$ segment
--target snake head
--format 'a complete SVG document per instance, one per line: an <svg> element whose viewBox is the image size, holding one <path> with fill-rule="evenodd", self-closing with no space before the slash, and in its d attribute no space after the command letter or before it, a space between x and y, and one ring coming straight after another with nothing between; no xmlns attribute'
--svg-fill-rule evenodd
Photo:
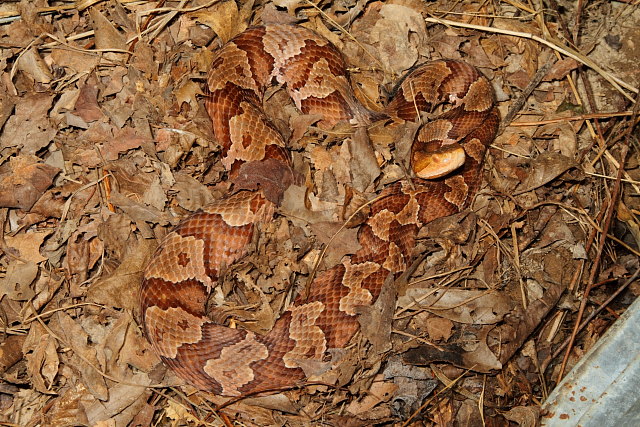
<svg viewBox="0 0 640 427"><path fill-rule="evenodd" d="M466 157L463 147L457 143L442 146L436 150L429 150L417 148L412 150L412 168L417 177L424 179L435 179L449 174L459 168L464 164Z"/></svg>

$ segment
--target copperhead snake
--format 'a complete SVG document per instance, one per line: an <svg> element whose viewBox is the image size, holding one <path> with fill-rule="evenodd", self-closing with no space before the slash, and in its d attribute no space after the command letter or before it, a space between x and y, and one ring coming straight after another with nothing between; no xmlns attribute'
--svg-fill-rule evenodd
<svg viewBox="0 0 640 427"><path fill-rule="evenodd" d="M305 378L302 366L312 361L327 361L331 349L344 348L360 327L356 319L356 307L374 304L388 275L398 276L408 267L418 228L437 218L450 215L468 206L479 187L485 151L496 135L499 119L492 86L476 68L459 60L440 60L417 67L405 78L382 114L394 120L416 120L417 109L429 112L442 103L453 104L448 111L419 128L410 154L415 178L410 182L397 182L387 187L370 207L370 215L357 234L361 249L317 276L309 289L285 311L267 336L217 323L206 315L207 294L216 286L222 267L230 265L245 255L257 224L272 220L280 195L264 189L260 177L255 177L257 190L241 189L187 217L163 239L144 272L140 296L142 322L146 336L163 361L192 386L221 395L234 396L301 383ZM342 54L322 36L300 26L288 25L253 26L226 43L215 55L207 80L206 109L211 119L215 136L221 145L221 161L232 180L242 175L244 180L251 179L251 165L267 161L272 169L289 169L290 159L284 139L262 110L262 95L273 80L284 86L300 112L321 115L320 127L329 128L341 121L367 126L375 115L362 106L352 92Z"/></svg>

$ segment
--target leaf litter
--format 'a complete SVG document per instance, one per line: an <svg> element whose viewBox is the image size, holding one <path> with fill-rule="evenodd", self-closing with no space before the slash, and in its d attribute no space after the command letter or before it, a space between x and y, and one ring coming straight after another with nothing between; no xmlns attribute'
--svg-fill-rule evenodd
<svg viewBox="0 0 640 427"><path fill-rule="evenodd" d="M373 423L393 425L536 425L544 397L640 293L638 282L624 282L638 270L640 226L637 112L629 101L638 95L637 32L640 12L628 2L612 2L581 10L581 3L556 12L555 1L543 13L519 3L388 1L353 0L315 4L305 0L262 2L204 1L88 1L72 3L22 0L0 4L0 323L0 421L17 425L369 425ZM334 352L332 362L306 367L310 382L304 387L234 400L195 391L165 369L142 335L136 299L142 269L160 239L183 217L230 190L202 102L202 85L214 51L234 35L259 22L300 22L329 38L346 55L357 96L369 109L380 110L401 75L417 63L445 57L470 61L492 80L505 122L485 161L485 182L470 210L428 225L421 230L412 271L391 283L374 306L360 311L361 330L349 348ZM273 88L264 102L277 127L291 139L292 170L276 180L268 164L253 170L268 185L289 185L275 221L264 226L250 256L227 268L219 290L211 296L212 316L263 333L315 274L357 250L356 227L366 218L367 204L384 185L407 176L407 151L415 128L378 124L365 131L339 125L328 132L313 126L319 118L297 114L282 90ZM593 311L597 315L580 330L571 331ZM576 29L569 18L583 16Z"/></svg>

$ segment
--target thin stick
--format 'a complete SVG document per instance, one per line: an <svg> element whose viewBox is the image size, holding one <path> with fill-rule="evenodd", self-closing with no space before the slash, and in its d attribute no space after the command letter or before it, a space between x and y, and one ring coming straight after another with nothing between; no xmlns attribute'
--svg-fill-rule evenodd
<svg viewBox="0 0 640 427"><path fill-rule="evenodd" d="M628 127L626 136L620 150L620 165L617 172L617 178L611 193L611 197L608 206L599 240L597 254L592 266L589 279L582 299L574 326L556 381L559 383L563 376L574 343L581 323L590 293L594 285L601 261L605 243L607 239L607 234L612 222L613 216L616 211L617 203L621 194L621 180L623 175L624 167L629 147L633 126ZM638 113L640 105L636 100L634 108L634 115L630 122L636 121L634 119Z"/></svg>
<svg viewBox="0 0 640 427"><path fill-rule="evenodd" d="M555 61L550 61L543 65L536 73L527 86L522 92L516 101L512 104L503 120L501 121L498 133L499 134L503 131L505 127L509 126L516 115L523 107L531 94L540 83L549 70L555 63Z"/></svg>
<svg viewBox="0 0 640 427"><path fill-rule="evenodd" d="M609 118L618 117L630 116L634 113L630 111L621 111L623 112L598 113L577 115L575 116L562 117L551 119L537 121L515 122L511 122L510 126L522 127L543 125L556 123L587 120L594 119L605 119Z"/></svg>
<svg viewBox="0 0 640 427"><path fill-rule="evenodd" d="M319 265L323 258L328 248L341 231L342 231L361 210L379 200L387 196L385 193L365 203L356 209L351 215L332 236L329 241L324 247L321 252L316 259L312 270L308 278L304 296L303 300L306 300L309 291L312 283L315 278Z"/></svg>
<svg viewBox="0 0 640 427"><path fill-rule="evenodd" d="M605 308L623 291L632 283L636 280L640 272L640 268L635 271L633 275L628 279L605 301L598 306L578 327L578 332L580 332ZM553 359L554 359L570 344L570 338L562 343L542 364L541 368L541 372L544 372Z"/></svg>
<svg viewBox="0 0 640 427"><path fill-rule="evenodd" d="M329 16L321 9L315 4L309 0L305 0L307 4L308 4L314 8L323 16L327 19L330 23L341 31L354 41L363 51L377 63L380 65L380 69L384 70L384 67L380 60L371 54L360 41L355 38L352 34L337 22Z"/></svg>
<svg viewBox="0 0 640 427"><path fill-rule="evenodd" d="M542 38L531 33L518 32L514 31L465 23L436 18L425 18L425 22L440 24L454 27L458 27L472 29L534 40L579 62L589 67L599 74L620 92L620 93L631 101L635 99L622 89L623 87L629 91L638 94L640 90L599 67L594 61L571 48L567 46L563 46L555 40L551 41Z"/></svg>

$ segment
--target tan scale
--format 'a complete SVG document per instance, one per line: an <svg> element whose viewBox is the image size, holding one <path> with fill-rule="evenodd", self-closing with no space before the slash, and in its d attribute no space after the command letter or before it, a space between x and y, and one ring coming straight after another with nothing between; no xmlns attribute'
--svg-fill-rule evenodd
<svg viewBox="0 0 640 427"><path fill-rule="evenodd" d="M174 232L168 235L163 242L164 254L162 260L156 258L151 261L146 270L145 277L150 278L158 278L172 282L177 283L190 279L195 279L199 281L209 288L213 285L212 279L206 274L204 262L204 242L192 236L188 236L184 237ZM168 264L172 268L167 268Z"/></svg>
<svg viewBox="0 0 640 427"><path fill-rule="evenodd" d="M203 368L206 373L220 384L223 395L234 396L240 395L238 389L254 380L256 374L250 367L251 363L267 358L269 353L267 347L263 344L256 341L254 333L249 332L243 340L237 343L224 348L222 350L219 357L208 360Z"/></svg>
<svg viewBox="0 0 640 427"><path fill-rule="evenodd" d="M395 218L395 214L389 210L385 209L376 214L376 216L371 218L369 224L375 236L386 242L389 241L389 229L388 224Z"/></svg>
<svg viewBox="0 0 640 427"><path fill-rule="evenodd" d="M290 368L295 368L300 367L301 360L316 360L321 359L327 349L325 334L320 327L316 326L316 321L326 307L319 300L311 303L298 306L292 307L291 312L292 316L289 328L289 337L296 342L294 348L285 354L283 358L285 365Z"/></svg>
<svg viewBox="0 0 640 427"><path fill-rule="evenodd" d="M240 226L265 221L272 217L274 212L273 206L269 204L262 204L260 208L255 212L251 209L252 203L256 198L262 199L262 196L249 192L241 192L235 194L229 198L224 200L229 202L226 203L215 202L204 209L205 212L213 214L219 214L224 220L228 224L232 226Z"/></svg>
<svg viewBox="0 0 640 427"><path fill-rule="evenodd" d="M249 66L247 58L247 53L231 43L225 47L224 56L221 56L224 62L224 67L221 67L217 73L215 68L209 75L207 81L208 89L212 92L223 89L227 84L231 83L241 88L252 90L257 92L259 88L254 76ZM235 71L226 75L221 75L225 69L232 69Z"/></svg>
<svg viewBox="0 0 640 427"><path fill-rule="evenodd" d="M342 281L343 285L349 288L349 293L340 299L340 311L344 312L350 315L355 315L355 308L359 306L368 305L372 303L373 297L370 291L362 287L362 282L368 277L380 269L380 265L374 262L366 262L358 264L351 264L351 259L345 259L342 263L345 269L344 277Z"/></svg>
<svg viewBox="0 0 640 427"><path fill-rule="evenodd" d="M160 355L169 358L175 358L179 348L185 344L191 344L199 342L202 338L201 326L207 319L197 316L192 315L178 307L164 310L152 305L146 311L147 326L157 338L155 341L155 347Z"/></svg>
<svg viewBox="0 0 640 427"><path fill-rule="evenodd" d="M308 79L309 83L295 93L294 100L299 109L301 105L302 100L312 97L319 98L325 98L337 90L340 92L344 92L343 88L347 87L348 83L344 76L334 76L331 72L328 64L326 60L322 59L312 65Z"/></svg>
<svg viewBox="0 0 640 427"><path fill-rule="evenodd" d="M465 110L470 111L477 111L479 112L486 111L492 107L493 101L493 89L490 83L485 79L478 79L471 84L467 93L462 100L465 105Z"/></svg>
<svg viewBox="0 0 640 427"><path fill-rule="evenodd" d="M235 116L230 120L231 138L231 147L226 158L222 162L226 169L230 169L234 161L250 162L263 160L265 156L265 150L266 146L265 141L269 141L273 145L284 146L278 133L273 129L269 128L262 130L259 122L255 120L256 114L255 108L250 104L245 102L240 105L244 113ZM263 134L259 138L255 137L260 134L259 129Z"/></svg>
<svg viewBox="0 0 640 427"><path fill-rule="evenodd" d="M450 191L446 192L444 196L447 201L454 205L458 205L462 204L465 200L468 194L468 187L463 177L459 176L454 176L445 180L445 184L449 187Z"/></svg>
<svg viewBox="0 0 640 427"><path fill-rule="evenodd" d="M416 199L412 194L410 197L409 202L403 207L401 211L394 215L397 222L401 225L418 224L419 221L418 216L420 207Z"/></svg>

